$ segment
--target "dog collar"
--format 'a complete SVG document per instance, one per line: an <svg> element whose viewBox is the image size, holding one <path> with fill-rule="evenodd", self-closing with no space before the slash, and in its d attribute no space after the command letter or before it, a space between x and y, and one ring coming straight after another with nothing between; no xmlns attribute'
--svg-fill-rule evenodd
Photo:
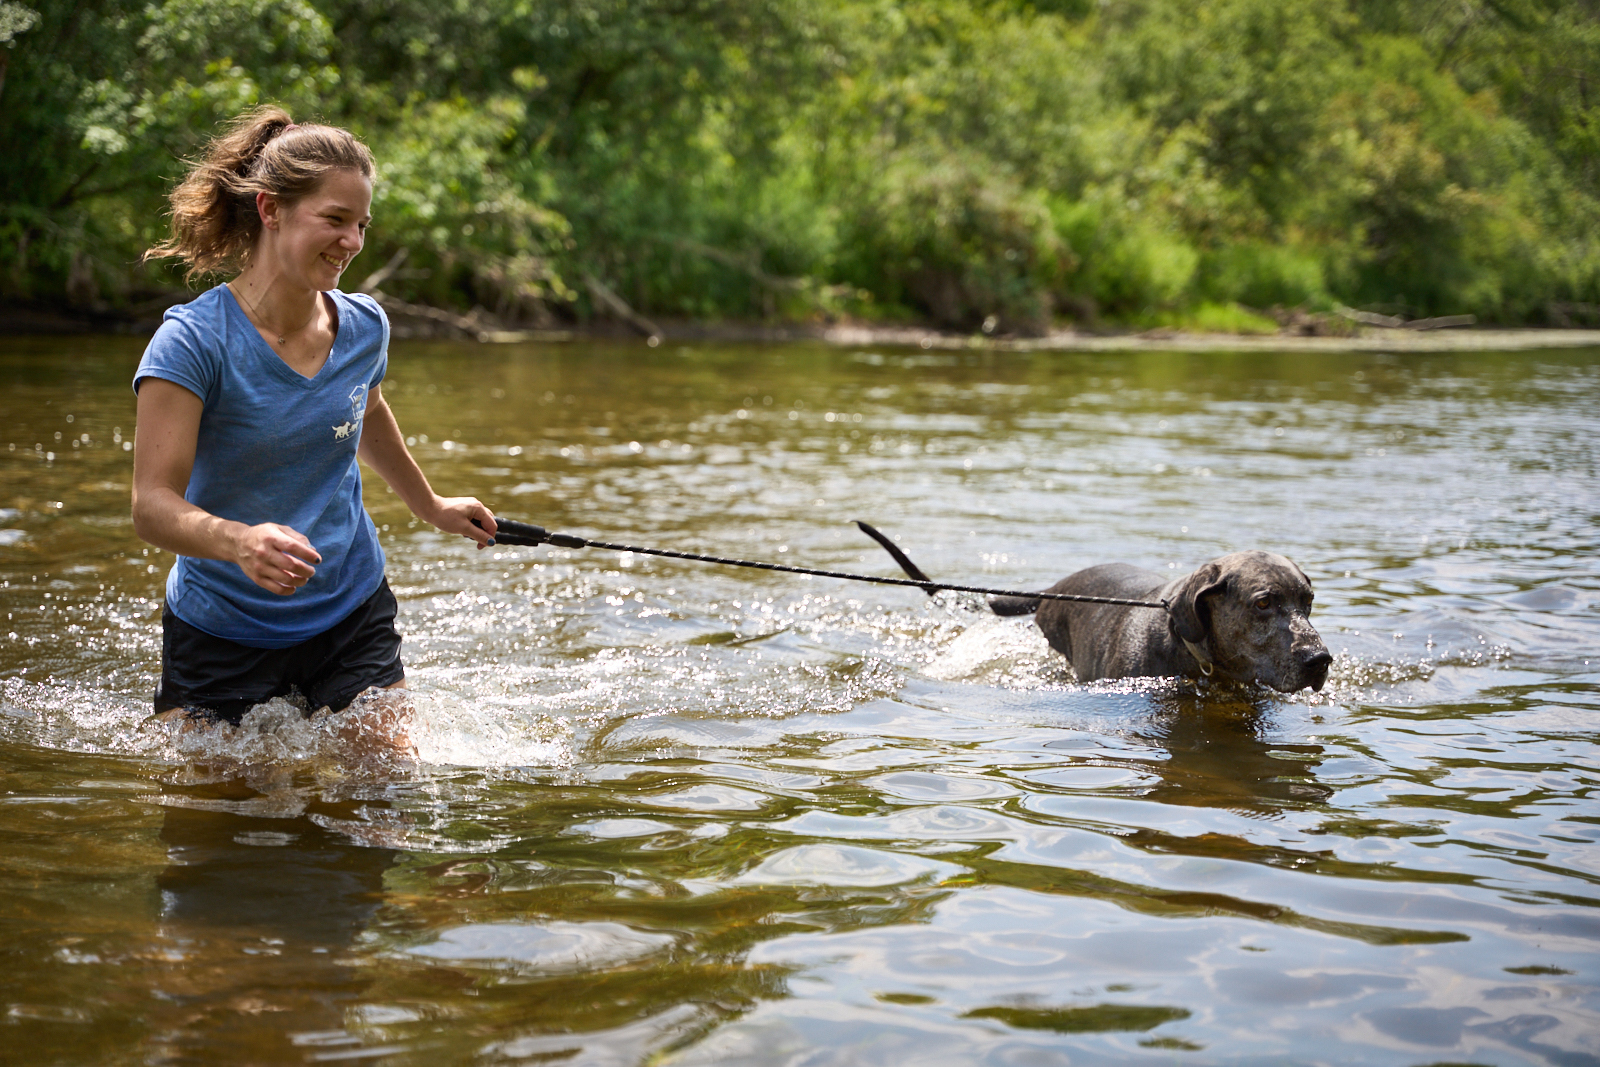
<svg viewBox="0 0 1600 1067"><path fill-rule="evenodd" d="M1199 665L1203 676L1210 677L1214 670L1214 663L1210 654L1201 646L1185 638L1180 638L1187 649Z"/></svg>

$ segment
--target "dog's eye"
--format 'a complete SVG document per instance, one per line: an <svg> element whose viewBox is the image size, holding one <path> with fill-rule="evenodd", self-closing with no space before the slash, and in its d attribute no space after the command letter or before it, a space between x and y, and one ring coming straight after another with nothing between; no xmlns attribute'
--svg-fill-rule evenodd
<svg viewBox="0 0 1600 1067"><path fill-rule="evenodd" d="M1272 599L1268 596L1264 595L1259 597L1254 601L1254 605L1257 609L1266 610L1270 608L1272 604Z"/></svg>

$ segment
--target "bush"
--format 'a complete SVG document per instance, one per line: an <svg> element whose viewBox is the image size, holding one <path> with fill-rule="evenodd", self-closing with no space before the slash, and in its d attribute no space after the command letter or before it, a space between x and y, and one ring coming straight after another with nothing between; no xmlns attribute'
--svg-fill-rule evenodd
<svg viewBox="0 0 1600 1067"><path fill-rule="evenodd" d="M1021 188L979 158L897 158L862 195L860 208L844 234L862 273L858 282L890 301L907 300L938 324L961 329L1037 333L1049 327L1053 311L1052 293L1069 266L1068 249L1055 230L1044 196Z"/></svg>
<svg viewBox="0 0 1600 1067"><path fill-rule="evenodd" d="M1059 205L1054 213L1057 229L1077 259L1076 267L1067 277L1063 305L1082 308L1078 317L1106 314L1124 319L1151 310L1172 308L1186 300L1200 259L1195 248L1170 226L1138 217L1136 204L1121 201L1111 210L1104 201Z"/></svg>
<svg viewBox="0 0 1600 1067"><path fill-rule="evenodd" d="M1252 242L1241 242L1210 250L1200 258L1195 290L1204 301L1235 302L1257 308L1304 306L1312 310L1325 310L1332 305L1322 256L1314 251L1286 244L1270 245Z"/></svg>

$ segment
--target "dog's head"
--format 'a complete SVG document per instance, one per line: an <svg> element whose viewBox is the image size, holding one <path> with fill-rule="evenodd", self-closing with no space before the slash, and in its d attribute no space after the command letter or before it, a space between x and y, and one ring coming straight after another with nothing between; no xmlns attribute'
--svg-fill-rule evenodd
<svg viewBox="0 0 1600 1067"><path fill-rule="evenodd" d="M1281 555L1258 551L1230 553L1207 564L1183 580L1170 598L1172 632L1210 655L1219 673L1238 682L1259 682L1284 693L1309 687L1319 692L1325 682L1332 657L1309 619L1313 596L1310 581L1294 563Z"/></svg>

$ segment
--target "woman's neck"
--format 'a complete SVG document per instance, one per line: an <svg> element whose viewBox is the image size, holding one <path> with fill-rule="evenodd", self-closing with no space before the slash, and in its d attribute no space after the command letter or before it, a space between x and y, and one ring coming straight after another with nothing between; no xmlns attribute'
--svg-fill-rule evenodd
<svg viewBox="0 0 1600 1067"><path fill-rule="evenodd" d="M318 309L318 290L296 286L286 281L280 273L265 265L253 265L247 266L229 285L249 310L257 325L267 332L290 334L298 332L310 323Z"/></svg>

